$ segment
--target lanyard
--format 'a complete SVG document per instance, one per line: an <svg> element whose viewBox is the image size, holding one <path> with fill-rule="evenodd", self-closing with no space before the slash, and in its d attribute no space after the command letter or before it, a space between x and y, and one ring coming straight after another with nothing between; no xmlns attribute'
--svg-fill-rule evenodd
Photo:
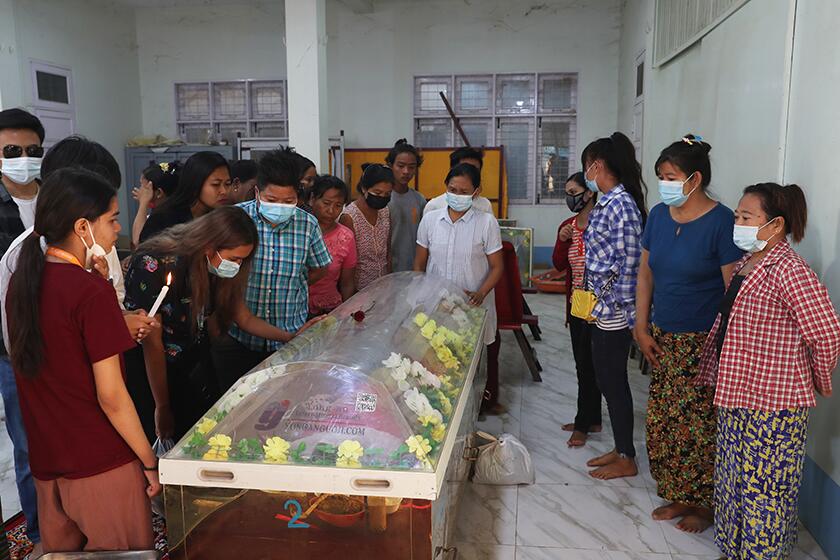
<svg viewBox="0 0 840 560"><path fill-rule="evenodd" d="M78 266L84 268L77 258L77 257L70 253L61 249L49 246L46 250L46 255L54 257L67 262Z"/></svg>

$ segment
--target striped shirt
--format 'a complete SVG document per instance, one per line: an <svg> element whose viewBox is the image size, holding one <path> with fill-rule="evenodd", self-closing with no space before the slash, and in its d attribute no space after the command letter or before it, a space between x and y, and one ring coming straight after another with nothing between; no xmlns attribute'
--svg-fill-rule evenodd
<svg viewBox="0 0 840 560"><path fill-rule="evenodd" d="M596 319L597 326L604 330L618 330L633 326L635 321L635 292L641 255L640 239L642 232L641 214L635 202L623 185L619 185L600 197L591 213L588 226L584 235L587 283L589 289L593 290L598 300L592 314Z"/></svg>
<svg viewBox="0 0 840 560"><path fill-rule="evenodd" d="M579 229L577 222L577 218L572 222L573 230L571 240L571 244L568 251L568 259L572 277L572 284L573 288L579 289L583 287L583 280L585 265L585 252L584 233L585 229Z"/></svg>
<svg viewBox="0 0 840 560"><path fill-rule="evenodd" d="M330 264L331 260L316 218L297 208L290 221L275 228L258 214L256 201L252 200L239 205L255 222L261 242L255 252L245 299L246 304L254 315L287 332L294 333L305 324L308 313L308 269L321 268ZM233 325L230 335L250 349L257 351L273 351L282 346L283 342L266 340L247 333Z"/></svg>

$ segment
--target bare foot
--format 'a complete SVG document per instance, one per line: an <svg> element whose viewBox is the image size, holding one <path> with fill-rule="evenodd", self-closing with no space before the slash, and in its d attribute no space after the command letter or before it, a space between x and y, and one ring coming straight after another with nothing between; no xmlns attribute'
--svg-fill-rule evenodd
<svg viewBox="0 0 840 560"><path fill-rule="evenodd" d="M589 433L600 433L602 430L602 425L598 424L597 425L593 425L589 427Z"/></svg>
<svg viewBox="0 0 840 560"><path fill-rule="evenodd" d="M568 423L563 425L562 426L562 431L571 432L575 431L575 424L573 423Z"/></svg>
<svg viewBox="0 0 840 560"><path fill-rule="evenodd" d="M35 560L42 557L44 555L43 546L40 542L36 544L35 543L34 547L28 557L29 560Z"/></svg>
<svg viewBox="0 0 840 560"><path fill-rule="evenodd" d="M635 460L631 458L619 457L617 460L590 472L590 476L597 479L604 480L609 480L624 477L632 477L638 475L638 469Z"/></svg>
<svg viewBox="0 0 840 560"><path fill-rule="evenodd" d="M674 502L667 505L656 508L652 513L652 518L658 521L669 520L688 515L693 512L693 508L687 505L678 502Z"/></svg>
<svg viewBox="0 0 840 560"><path fill-rule="evenodd" d="M572 448L584 446L587 440L587 434L581 431L574 430L572 434L567 442L567 445Z"/></svg>
<svg viewBox="0 0 840 560"><path fill-rule="evenodd" d="M680 530L689 533L698 534L703 532L713 525L712 521L702 516L693 514L690 514L683 517L681 521L677 523L676 527Z"/></svg>
<svg viewBox="0 0 840 560"><path fill-rule="evenodd" d="M587 462L587 466L592 467L600 467L605 466L617 461L621 458L617 452L614 450L598 457L592 459Z"/></svg>

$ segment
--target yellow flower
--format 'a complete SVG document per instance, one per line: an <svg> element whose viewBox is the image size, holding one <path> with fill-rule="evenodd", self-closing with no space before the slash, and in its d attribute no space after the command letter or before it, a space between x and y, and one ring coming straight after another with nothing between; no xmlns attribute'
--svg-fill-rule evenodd
<svg viewBox="0 0 840 560"><path fill-rule="evenodd" d="M439 329L429 342L433 348L437 348L445 345L445 335L441 331L441 329Z"/></svg>
<svg viewBox="0 0 840 560"><path fill-rule="evenodd" d="M431 450L431 445L428 439L419 435L415 435L408 438L405 442L409 448L409 452L413 453L418 459L422 460L426 459L427 455Z"/></svg>
<svg viewBox="0 0 840 560"><path fill-rule="evenodd" d="M196 431L202 435L206 434L214 428L218 424L215 420L208 418L202 418L196 427Z"/></svg>
<svg viewBox="0 0 840 560"><path fill-rule="evenodd" d="M339 460L343 459L348 462L357 462L364 455L364 449L358 441L354 440L345 440L338 446L338 456Z"/></svg>
<svg viewBox="0 0 840 560"><path fill-rule="evenodd" d="M414 319L414 323L419 327L422 327L429 319L429 317L424 313L421 312L416 315Z"/></svg>
<svg viewBox="0 0 840 560"><path fill-rule="evenodd" d="M263 447L265 454L265 462L282 464L286 463L288 459L288 452L291 444L282 438L276 436L266 440L265 444Z"/></svg>
<svg viewBox="0 0 840 560"><path fill-rule="evenodd" d="M435 320L429 320L421 329L421 333L424 338L431 340L435 333L437 326Z"/></svg>
<svg viewBox="0 0 840 560"><path fill-rule="evenodd" d="M431 433L432 438L435 442L440 443L445 436L446 432L446 424L437 424L433 429Z"/></svg>
<svg viewBox="0 0 840 560"><path fill-rule="evenodd" d="M425 416L422 416L418 418L419 421L424 427L430 425L439 425L441 421L437 416L433 415L429 415Z"/></svg>
<svg viewBox="0 0 840 560"><path fill-rule="evenodd" d="M203 458L206 460L226 460L228 457L228 452L231 448L232 440L229 436L222 434L217 434L209 439L208 444L210 445L210 449L204 454Z"/></svg>
<svg viewBox="0 0 840 560"><path fill-rule="evenodd" d="M442 391L438 391L438 395L441 406L441 412L447 416L452 413L452 405L449 399Z"/></svg>
<svg viewBox="0 0 840 560"><path fill-rule="evenodd" d="M361 468L361 464L358 460L348 457L339 456L336 462L336 466L340 467L351 468Z"/></svg>
<svg viewBox="0 0 840 560"><path fill-rule="evenodd" d="M170 166L168 162L161 162L159 165L160 169L165 173L169 171L169 168Z"/></svg>

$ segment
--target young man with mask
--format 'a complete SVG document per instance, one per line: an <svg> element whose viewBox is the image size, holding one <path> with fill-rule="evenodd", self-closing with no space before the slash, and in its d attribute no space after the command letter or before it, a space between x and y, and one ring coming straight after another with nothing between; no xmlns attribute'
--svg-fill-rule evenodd
<svg viewBox="0 0 840 560"><path fill-rule="evenodd" d="M316 218L298 208L299 174L295 153L281 148L260 158L257 179L257 194L255 199L238 205L253 219L259 233L260 243L255 253L245 297L246 304L254 315L280 329L294 334L307 327L309 285L322 279L331 260ZM229 334L214 343L213 353L214 367L231 383L279 348L283 343L254 336L234 326Z"/></svg>
<svg viewBox="0 0 840 560"><path fill-rule="evenodd" d="M44 152L42 145L45 135L44 127L37 117L21 109L9 109L0 112L0 178L0 256L4 255L14 240L28 228L33 226L42 160ZM15 473L20 502L27 524L27 536L37 547L40 542L37 509L37 497L29 466L28 446L19 404L14 376L5 345L0 347L0 385L6 416L6 427L13 446Z"/></svg>
<svg viewBox="0 0 840 560"><path fill-rule="evenodd" d="M450 153L450 169L458 165L463 163L472 165L480 171L482 170L484 154L482 150L469 147L461 147ZM430 200L426 205L423 214L424 216L432 211L447 208L446 193L444 193ZM491 202L487 198L480 196L481 189L479 188L479 195L475 197L472 208L478 211L493 214L493 210Z"/></svg>

